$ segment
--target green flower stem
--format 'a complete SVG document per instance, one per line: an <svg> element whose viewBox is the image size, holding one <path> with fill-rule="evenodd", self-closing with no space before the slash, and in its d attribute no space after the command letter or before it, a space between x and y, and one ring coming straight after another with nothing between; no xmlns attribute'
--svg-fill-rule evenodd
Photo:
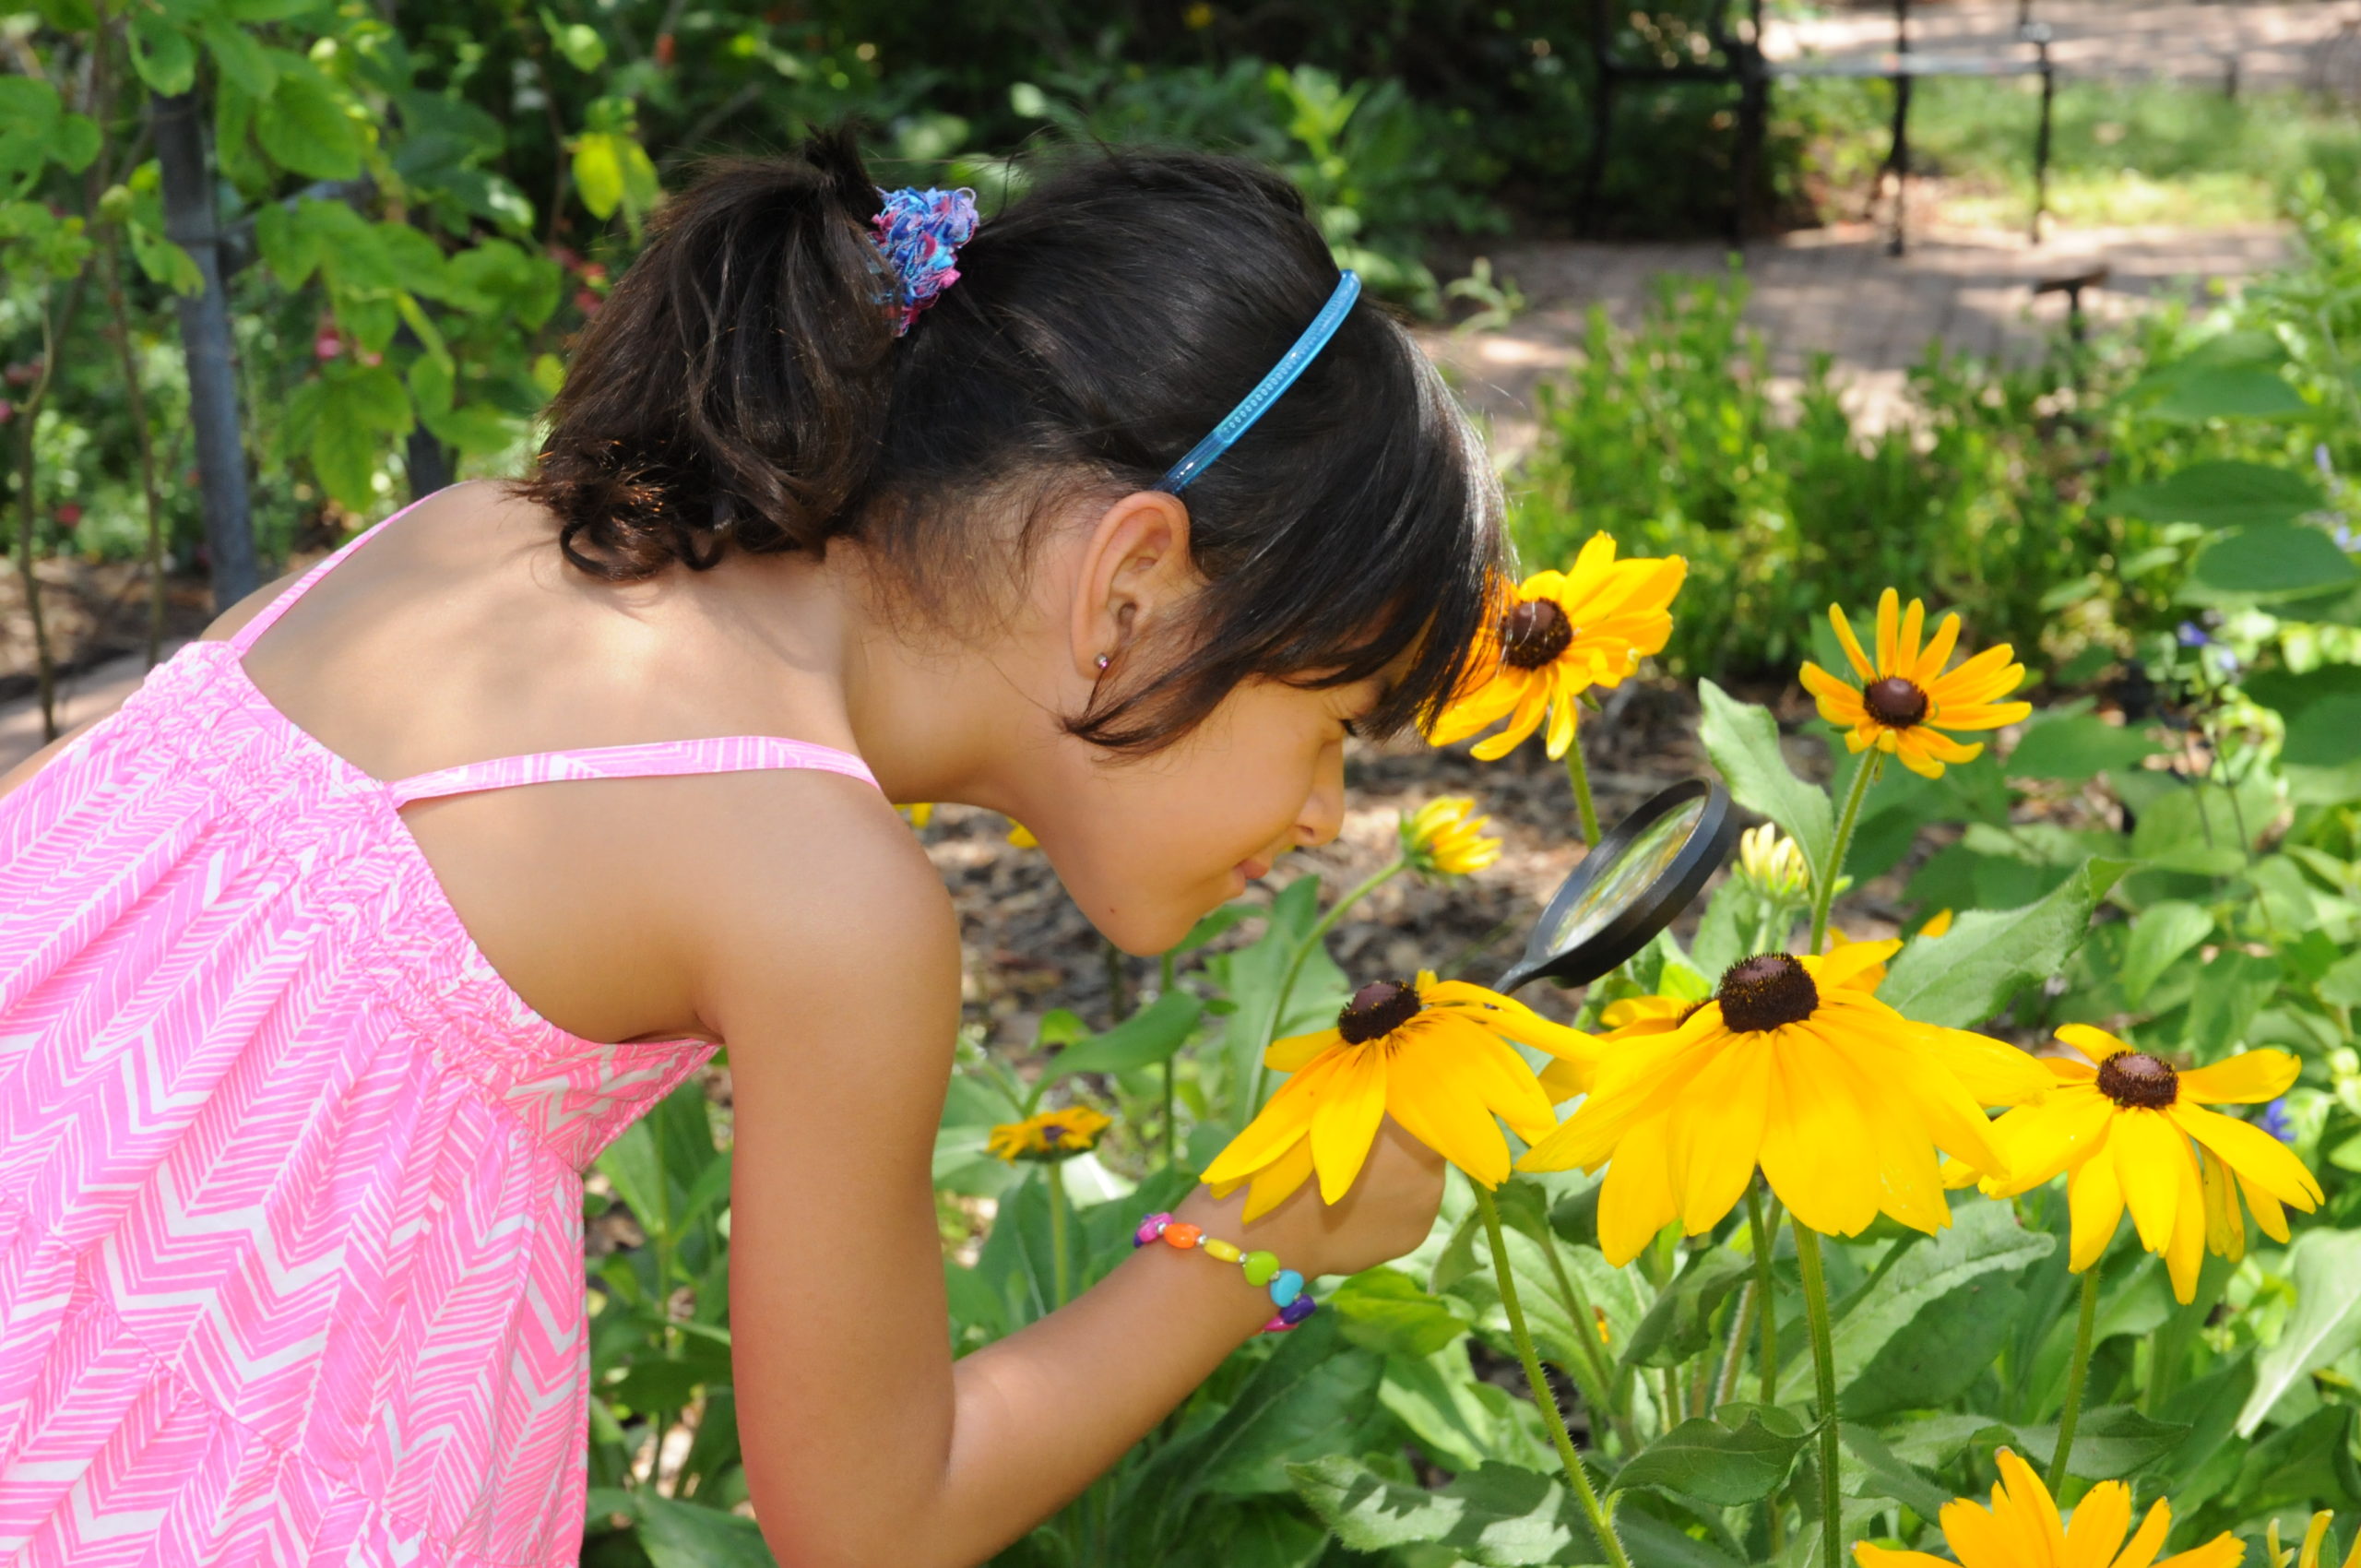
<svg viewBox="0 0 2361 1568"><path fill-rule="evenodd" d="M1063 1190L1062 1162L1050 1161L1044 1166L1049 1190L1052 1262L1053 1308L1062 1308L1070 1299L1069 1262L1067 1234L1067 1197Z"/></svg>
<svg viewBox="0 0 2361 1568"><path fill-rule="evenodd" d="M1866 791L1880 766L1881 754L1865 754L1857 767L1836 829L1827 867L1816 874L1809 953L1816 956L1823 950L1833 902Z"/></svg>
<svg viewBox="0 0 2361 1568"><path fill-rule="evenodd" d="M1567 1477L1612 1568L1632 1568L1629 1559L1575 1450L1531 1337L1517 1292L1497 1206L1490 1190L1476 1184L1475 1198L1488 1235L1498 1284L1513 1337L1536 1403L1540 1408Z"/></svg>
<svg viewBox="0 0 2361 1568"><path fill-rule="evenodd" d="M1576 728L1565 759L1567 771L1574 794L1585 845L1596 846L1600 837L1600 827L1587 775L1579 727Z"/></svg>
<svg viewBox="0 0 2361 1568"><path fill-rule="evenodd" d="M1165 1166L1171 1167L1177 1163L1177 1133L1174 1052L1167 1055L1161 1065L1162 1084L1162 1135ZM1158 998L1171 992L1175 981L1175 960L1173 952L1168 950L1160 956Z"/></svg>
<svg viewBox="0 0 2361 1568"><path fill-rule="evenodd" d="M2099 1291L2099 1270L2095 1264L2082 1274L2077 1328L2056 1449L2046 1481L2054 1499L2059 1497L2069 1476L2069 1458L2082 1400L2091 1354L2095 1312Z"/></svg>
<svg viewBox="0 0 2361 1568"><path fill-rule="evenodd" d="M1584 1348L1584 1358L1599 1387L1606 1412L1626 1455L1637 1453L1638 1444L1627 1415L1615 1407L1616 1379L1596 1331L1604 1319L1596 1313L1578 1279L1564 1265L1553 1236L1545 1223L1541 1246L1577 1338Z"/></svg>
<svg viewBox="0 0 2361 1568"><path fill-rule="evenodd" d="M1262 1108L1267 1068L1262 1058L1273 1042L1286 1013L1286 1006L1300 971L1311 952L1318 948L1347 910L1383 884L1409 867L1408 859L1402 856L1345 894L1324 913L1293 951L1274 998L1257 1032L1255 1067L1249 1103L1244 1107L1244 1118L1249 1120Z"/></svg>
<svg viewBox="0 0 2361 1568"><path fill-rule="evenodd" d="M1759 1303L1760 1348L1758 1356L1762 1404L1767 1408L1776 1404L1778 1364L1774 1284L1773 1259L1777 1215L1766 1221L1758 1186L1750 1183L1747 1194L1748 1217L1755 1265L1752 1291ZM1766 1501L1770 1543L1774 1556L1784 1549L1784 1512L1776 1491Z"/></svg>
<svg viewBox="0 0 2361 1568"><path fill-rule="evenodd" d="M1802 1277L1816 1377L1821 1441L1820 1479L1823 1566L1841 1564L1842 1527L1839 1475L1840 1444L1831 1321L1818 1235L1798 1219L1792 1226Z"/></svg>

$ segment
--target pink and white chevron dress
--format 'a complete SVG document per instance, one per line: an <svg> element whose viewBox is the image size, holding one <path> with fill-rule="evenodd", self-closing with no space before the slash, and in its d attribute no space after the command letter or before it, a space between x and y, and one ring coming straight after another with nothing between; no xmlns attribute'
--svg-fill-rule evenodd
<svg viewBox="0 0 2361 1568"><path fill-rule="evenodd" d="M710 1054L700 1041L606 1045L575 1037L537 1016L494 971L464 930L396 808L421 798L552 780L817 767L875 782L856 756L770 736L694 741L510 758L390 783L363 775L276 711L243 672L246 648L367 533L322 564L231 640L189 644L113 713L0 802L0 1563L160 1568L287 1563L554 1568L575 1562L584 1519L587 1384L580 1173L602 1147Z"/></svg>

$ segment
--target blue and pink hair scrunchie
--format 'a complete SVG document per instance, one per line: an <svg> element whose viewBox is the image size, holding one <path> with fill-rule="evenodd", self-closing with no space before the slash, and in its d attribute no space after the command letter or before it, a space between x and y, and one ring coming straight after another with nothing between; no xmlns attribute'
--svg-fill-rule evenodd
<svg viewBox="0 0 2361 1568"><path fill-rule="evenodd" d="M898 280L896 337L907 333L919 315L945 289L960 277L955 266L957 249L972 237L979 221L972 189L907 188L879 192L884 205L872 220L877 244Z"/></svg>

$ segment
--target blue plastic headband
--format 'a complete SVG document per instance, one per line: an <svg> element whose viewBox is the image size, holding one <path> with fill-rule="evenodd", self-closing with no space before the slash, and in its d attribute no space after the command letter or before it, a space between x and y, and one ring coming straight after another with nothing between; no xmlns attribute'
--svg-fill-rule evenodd
<svg viewBox="0 0 2361 1568"><path fill-rule="evenodd" d="M1165 474L1155 488L1177 495L1252 427L1287 389L1329 341L1360 292L1360 280L1355 271L1344 270L1335 292L1303 333L1264 379L1202 440Z"/></svg>

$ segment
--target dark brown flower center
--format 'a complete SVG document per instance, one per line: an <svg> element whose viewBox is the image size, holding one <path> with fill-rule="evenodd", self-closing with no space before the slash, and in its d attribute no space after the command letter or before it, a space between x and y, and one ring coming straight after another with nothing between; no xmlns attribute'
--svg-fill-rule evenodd
<svg viewBox="0 0 2361 1568"><path fill-rule="evenodd" d="M2164 1109L2175 1104L2177 1094L2177 1072L2168 1063L2146 1052L2128 1051L2112 1055L2099 1064L2096 1082L2100 1091L2121 1108Z"/></svg>
<svg viewBox="0 0 2361 1568"><path fill-rule="evenodd" d="M1891 676L1869 683L1862 693L1863 706L1869 717L1880 725L1895 729L1909 729L1924 720L1929 707L1928 694L1914 683L1901 676Z"/></svg>
<svg viewBox="0 0 2361 1568"><path fill-rule="evenodd" d="M1416 987L1406 982L1377 981L1361 987L1338 1016L1338 1029L1345 1042L1358 1045L1382 1037L1408 1023L1419 1011L1422 1004Z"/></svg>
<svg viewBox="0 0 2361 1568"><path fill-rule="evenodd" d="M1501 632L1504 660L1513 667L1528 670L1544 667L1563 653L1572 639L1573 628L1560 606L1550 600L1539 600L1520 603L1504 617Z"/></svg>
<svg viewBox="0 0 2361 1568"><path fill-rule="evenodd" d="M1762 1031L1809 1019L1819 1005L1819 992L1809 974L1796 957L1786 954L1763 954L1742 959L1724 973L1716 992L1726 1028L1738 1032Z"/></svg>

